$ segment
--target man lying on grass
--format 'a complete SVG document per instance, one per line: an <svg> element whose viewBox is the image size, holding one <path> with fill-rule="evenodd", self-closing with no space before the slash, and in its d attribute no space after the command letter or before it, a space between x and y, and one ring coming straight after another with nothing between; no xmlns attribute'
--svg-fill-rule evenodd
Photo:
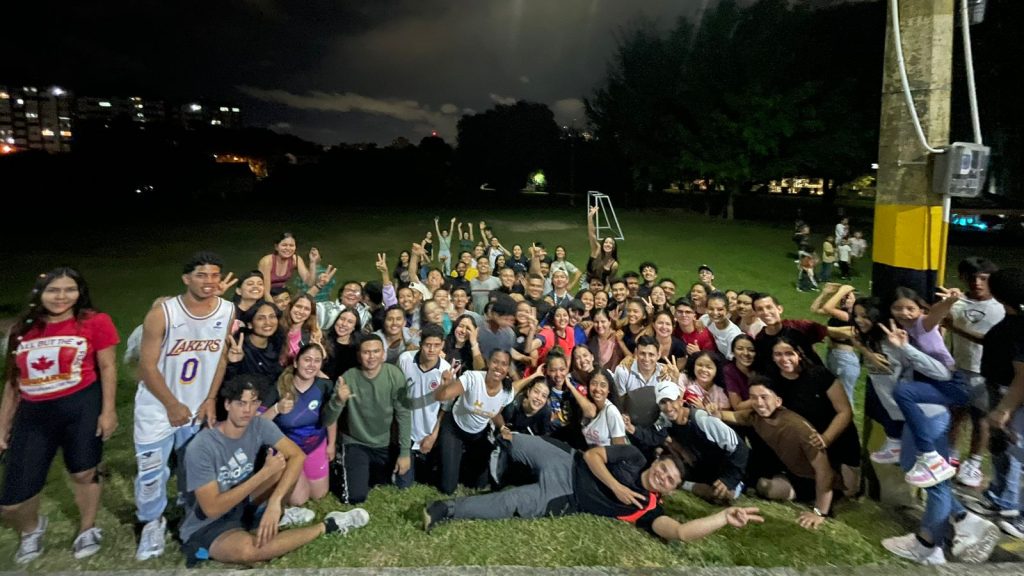
<svg viewBox="0 0 1024 576"><path fill-rule="evenodd" d="M757 508L730 507L706 517L682 523L668 516L661 504L661 498L673 492L681 484L683 467L676 456L665 456L648 465L640 450L630 445L595 447L580 453L559 442L517 433L505 433L511 458L530 467L539 479L536 483L487 494L431 503L424 512L425 529L429 531L438 523L453 519L500 519L517 517L528 518L579 513L618 518L667 540L694 541L728 525L741 528L749 522L764 522Z"/></svg>

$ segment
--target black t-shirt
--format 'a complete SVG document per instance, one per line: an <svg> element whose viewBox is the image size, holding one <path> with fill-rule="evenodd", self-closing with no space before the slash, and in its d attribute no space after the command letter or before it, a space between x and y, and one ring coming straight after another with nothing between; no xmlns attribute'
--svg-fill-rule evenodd
<svg viewBox="0 0 1024 576"><path fill-rule="evenodd" d="M532 415L527 415L522 407L524 397L520 394L514 400L503 409L502 414L505 424L512 432L531 433L536 436L544 436L549 434L553 429L550 406L546 404L539 410Z"/></svg>
<svg viewBox="0 0 1024 576"><path fill-rule="evenodd" d="M358 345L353 337L353 343L348 345L337 343L332 346L329 356L325 360L323 364L323 371L331 380L335 380L349 369L359 365L358 352Z"/></svg>
<svg viewBox="0 0 1024 576"><path fill-rule="evenodd" d="M658 517L666 514L656 495L645 490L641 484L641 474L647 466L647 462L642 452L634 446L626 445L613 445L604 448L607 456L607 468L615 479L634 492L647 495L644 508L646 512L629 521L654 535L653 524ZM621 503L611 490L606 487L590 470L581 453L574 453L574 485L578 511L600 516L624 519L628 516L636 515L641 510L634 506Z"/></svg>
<svg viewBox="0 0 1024 576"><path fill-rule="evenodd" d="M823 366L824 364L812 345L823 340L827 334L827 329L823 326L813 322L802 320L783 320L783 325L778 333L774 335L768 334L765 330L761 330L755 338L755 371L762 374L771 372L774 366L773 353L773 347L781 337L786 337L795 343L804 357L812 363L818 366Z"/></svg>
<svg viewBox="0 0 1024 576"><path fill-rule="evenodd" d="M538 321L543 321L552 308L552 304L551 304L542 298L534 300L529 297L524 297L525 301L531 304L537 311L537 315Z"/></svg>
<svg viewBox="0 0 1024 576"><path fill-rule="evenodd" d="M1013 361L1024 362L1024 317L1013 315L1007 315L1004 319L991 328L985 335L983 339L983 353L981 361L981 374L985 377L987 385L991 390L999 386L1009 386L1014 377Z"/></svg>
<svg viewBox="0 0 1024 576"><path fill-rule="evenodd" d="M777 392L782 399L784 406L801 416L810 422L819 433L826 430L836 415L836 411L827 393L828 389L834 384L836 377L826 369L805 364L799 377L793 381L779 376L775 377Z"/></svg>

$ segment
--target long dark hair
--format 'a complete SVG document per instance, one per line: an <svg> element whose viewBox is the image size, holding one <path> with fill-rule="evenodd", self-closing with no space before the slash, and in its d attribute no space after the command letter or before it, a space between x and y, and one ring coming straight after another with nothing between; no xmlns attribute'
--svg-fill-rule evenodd
<svg viewBox="0 0 1024 576"><path fill-rule="evenodd" d="M9 383L16 383L17 368L15 358L19 345L26 334L36 326L45 325L48 312L42 304L41 297L46 288L54 281L60 278L70 278L76 283L79 293L78 298L72 308L73 315L77 320L81 320L85 314L94 312L88 285L84 278L76 269L66 266L60 266L38 276L29 295L27 308L16 320L9 334L7 348L9 356L7 364L6 378Z"/></svg>
<svg viewBox="0 0 1024 576"><path fill-rule="evenodd" d="M882 309L879 299L874 297L860 297L855 300L854 307L860 306L865 310L865 315L872 323L871 329L867 332L863 332L857 327L854 313L854 325L858 338L866 347L875 352L881 351L880 343L885 337L879 325L888 316L888 312Z"/></svg>
<svg viewBox="0 0 1024 576"><path fill-rule="evenodd" d="M339 317L343 314L349 314L355 319L355 323L352 334L350 337L351 341L349 346L358 347L361 339L362 329L362 323L359 315L354 309L346 308L340 312L332 321L328 330L323 340L328 357L334 357L337 353L338 347L342 345L337 342L338 334L335 326Z"/></svg>

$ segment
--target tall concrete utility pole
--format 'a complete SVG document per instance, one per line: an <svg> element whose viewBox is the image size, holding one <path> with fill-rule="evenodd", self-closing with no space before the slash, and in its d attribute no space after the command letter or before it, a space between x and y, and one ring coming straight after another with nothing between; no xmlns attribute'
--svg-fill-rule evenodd
<svg viewBox="0 0 1024 576"><path fill-rule="evenodd" d="M942 197L932 192L932 158L917 137L901 84L890 4L886 38L873 243L873 294L886 299L898 285L913 288L930 301L936 285L944 282L936 276L943 265L946 231L942 215ZM899 0L899 19L903 51L910 88L923 131L931 148L946 146L949 137L954 17L954 0Z"/></svg>

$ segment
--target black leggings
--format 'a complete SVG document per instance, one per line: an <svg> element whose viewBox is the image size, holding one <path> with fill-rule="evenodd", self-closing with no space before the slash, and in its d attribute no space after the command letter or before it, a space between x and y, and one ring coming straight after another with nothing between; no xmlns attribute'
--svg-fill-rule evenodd
<svg viewBox="0 0 1024 576"><path fill-rule="evenodd" d="M464 483L469 487L480 488L487 486L487 476L490 453L494 447L487 438L487 428L477 433L470 433L463 430L456 424L452 415L448 413L442 421L439 433L440 457L440 490L446 494L454 494L460 479L460 472ZM464 451L467 459L463 464Z"/></svg>

